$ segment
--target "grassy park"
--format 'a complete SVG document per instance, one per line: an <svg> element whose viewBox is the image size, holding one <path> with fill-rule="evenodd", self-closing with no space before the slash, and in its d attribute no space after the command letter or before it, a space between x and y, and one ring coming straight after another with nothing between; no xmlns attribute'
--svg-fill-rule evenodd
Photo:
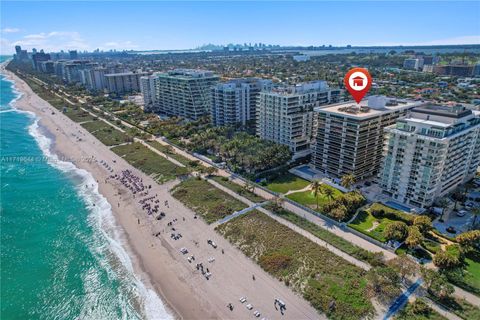
<svg viewBox="0 0 480 320"><path fill-rule="evenodd" d="M299 192L291 193L286 197L305 206L315 209L317 204L317 199L314 194L315 193L311 190ZM318 194L318 200L319 210L321 210L324 205L330 201L335 199L342 195L343 193L337 189L334 188L326 184L322 184L322 190L329 189L332 191L332 196L328 197L323 191Z"/></svg>
<svg viewBox="0 0 480 320"><path fill-rule="evenodd" d="M188 169L176 166L176 165L159 155L150 150L146 147L137 142L135 143L112 147L111 150L123 158L135 167L147 174L152 176L157 182L162 183L188 173Z"/></svg>
<svg viewBox="0 0 480 320"><path fill-rule="evenodd" d="M218 189L207 181L195 178L191 178L181 183L172 190L172 195L192 210L201 216L202 216L205 221L210 224L231 214L247 207L246 205L222 191Z"/></svg>
<svg viewBox="0 0 480 320"><path fill-rule="evenodd" d="M353 265L269 217L257 211L253 211L217 227L218 232L243 251L245 255L256 261L262 268L299 293L318 310L326 314L330 319L354 319L365 318L372 315L374 311L373 307L366 293L367 281L363 270ZM328 308L333 300L336 308Z"/></svg>
<svg viewBox="0 0 480 320"><path fill-rule="evenodd" d="M413 219L413 217L407 215L398 210L391 208L379 203L374 203L366 210L360 212L355 219L348 225L352 228L377 240L382 242L386 241L384 234L385 228L392 222L400 220L405 222L406 221ZM373 213L375 211L379 211L383 212L382 217L375 217Z"/></svg>

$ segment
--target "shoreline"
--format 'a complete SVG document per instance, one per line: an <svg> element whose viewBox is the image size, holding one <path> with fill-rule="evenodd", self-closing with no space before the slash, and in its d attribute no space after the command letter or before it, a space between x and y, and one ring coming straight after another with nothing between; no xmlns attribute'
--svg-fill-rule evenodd
<svg viewBox="0 0 480 320"><path fill-rule="evenodd" d="M34 92L28 93L19 88L19 81L26 85L19 77L4 68L8 62L5 62L0 65L0 72L5 78L4 80L12 83L12 91L18 96L8 104L17 112L24 113L33 118L33 123L29 125L27 129L29 134L38 142L39 137L33 136L30 131L37 130L44 138L48 140L48 148L50 155L46 154L42 149L42 154L51 161L60 163L71 164L74 168L68 171L74 171L74 174L83 179L91 177L93 179L98 181L91 172L77 165L78 163L69 161L69 157L57 146L56 135L47 126L42 123L44 118L39 115L33 108L29 108L21 102L25 98L30 94L36 95ZM160 288L155 287L149 274L144 269L141 262L138 258L138 254L131 245L128 235L121 227L118 222L117 214L110 202L100 190L98 183L97 194L102 197L110 207L111 214L114 219L112 230L102 230L107 233L110 231L114 233L120 231L117 239L113 239L110 233L107 237L111 240L118 241L122 248L128 256L133 269L132 275L136 281L140 281L147 291L143 298L148 298L151 289L156 294L163 304L166 313L173 319L185 319L168 300ZM49 163L59 171L68 172L59 168L55 164ZM146 313L147 306L145 304L141 314ZM80 170L86 171L85 175L81 174ZM120 257L115 253L116 258L120 260ZM154 316L148 319L159 319ZM126 270L128 266L123 265ZM34 128L35 124L38 127Z"/></svg>
<svg viewBox="0 0 480 320"><path fill-rule="evenodd" d="M112 212L116 223L122 231L128 252L136 275L144 283L149 283L175 318L183 319L243 319L253 317L252 313L257 309L267 318L276 318L281 315L274 307L274 299L279 297L290 306L282 319L325 319L325 316L319 313L301 296L267 273L254 261L247 257L202 220L193 218L196 214L170 195L169 190L179 181L172 181L159 185L150 177L133 167L101 143L82 127L35 94L25 82L6 69L4 74L15 82L16 87L24 94L15 105L18 109L33 112L40 118L39 125L52 134L52 150L59 156L80 161L72 161L76 167L86 170L97 180L99 193L105 197L112 206ZM159 222L152 216L147 215L132 193L117 181L107 181L111 173L99 161L106 161L118 173L123 170L129 170L137 176L142 178L144 184L151 184L150 194L158 194L160 200L168 200L169 206L159 208L167 214L166 218ZM207 263L214 277L207 281L197 269L178 250L186 246L199 262ZM170 236L171 231L167 224L174 217L176 221L175 226L177 232L181 230L183 238L178 241L172 240ZM237 300L244 295L255 305L255 310L249 310ZM207 239L213 239L219 247L225 250L224 254L206 244ZM225 306L229 303L235 304L235 310L231 311ZM215 263L208 263L210 257L215 257ZM252 282L252 274L255 274L256 281ZM85 159L95 159L95 161L85 161Z"/></svg>

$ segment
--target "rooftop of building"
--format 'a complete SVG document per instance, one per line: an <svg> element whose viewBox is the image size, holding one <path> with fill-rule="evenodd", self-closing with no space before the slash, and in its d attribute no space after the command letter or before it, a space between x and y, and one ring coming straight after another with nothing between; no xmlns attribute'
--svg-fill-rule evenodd
<svg viewBox="0 0 480 320"><path fill-rule="evenodd" d="M399 99L391 97L379 96L369 96L368 98L363 100L358 104L355 101L343 102L326 106L315 107L316 112L330 113L357 119L366 119L384 114L401 110L413 108L422 104L422 101L418 101L406 99Z"/></svg>
<svg viewBox="0 0 480 320"><path fill-rule="evenodd" d="M219 77L212 71L197 69L175 69L165 72L161 73L157 73L158 76L163 77L172 77L182 79L203 78L215 77L215 78Z"/></svg>
<svg viewBox="0 0 480 320"><path fill-rule="evenodd" d="M426 104L415 108L411 111L419 113L430 115L435 115L444 117L451 118L459 119L472 114L472 110L466 108L465 106L461 105L450 106L430 104Z"/></svg>
<svg viewBox="0 0 480 320"><path fill-rule="evenodd" d="M268 91L270 94L274 94L284 96L292 96L299 95L311 92L321 92L326 91L330 89L326 81L322 80L318 80L316 81L306 82L293 85L278 85L272 88Z"/></svg>
<svg viewBox="0 0 480 320"><path fill-rule="evenodd" d="M133 75L148 75L148 72L121 72L123 73L119 73L105 74L105 77L124 76Z"/></svg>

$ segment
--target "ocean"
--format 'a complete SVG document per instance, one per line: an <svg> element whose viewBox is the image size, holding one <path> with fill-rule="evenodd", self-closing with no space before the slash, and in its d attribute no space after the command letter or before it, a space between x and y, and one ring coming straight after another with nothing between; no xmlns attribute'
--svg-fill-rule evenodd
<svg viewBox="0 0 480 320"><path fill-rule="evenodd" d="M0 74L0 177L1 279L0 296L1 302L0 319L169 319L173 318L155 292L144 285L133 271L132 263L123 245L122 231L116 226L110 205L102 195L98 193L95 179L87 172L77 168L71 163L62 161L50 151L51 140L39 127L35 115L15 109L14 102L19 96L11 82ZM95 188L84 188L93 184Z"/></svg>

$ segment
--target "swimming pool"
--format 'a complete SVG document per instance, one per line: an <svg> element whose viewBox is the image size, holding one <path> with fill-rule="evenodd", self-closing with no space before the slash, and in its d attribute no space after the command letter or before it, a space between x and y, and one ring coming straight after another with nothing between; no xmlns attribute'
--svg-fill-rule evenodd
<svg viewBox="0 0 480 320"><path fill-rule="evenodd" d="M385 205L394 209L401 210L401 211L410 212L411 210L410 208L401 204L392 201L388 201L384 203L386 204Z"/></svg>
<svg viewBox="0 0 480 320"><path fill-rule="evenodd" d="M297 170L301 172L309 175L313 177L316 173L317 172L315 172L311 169L310 168L308 165L305 165L300 167L294 168Z"/></svg>

